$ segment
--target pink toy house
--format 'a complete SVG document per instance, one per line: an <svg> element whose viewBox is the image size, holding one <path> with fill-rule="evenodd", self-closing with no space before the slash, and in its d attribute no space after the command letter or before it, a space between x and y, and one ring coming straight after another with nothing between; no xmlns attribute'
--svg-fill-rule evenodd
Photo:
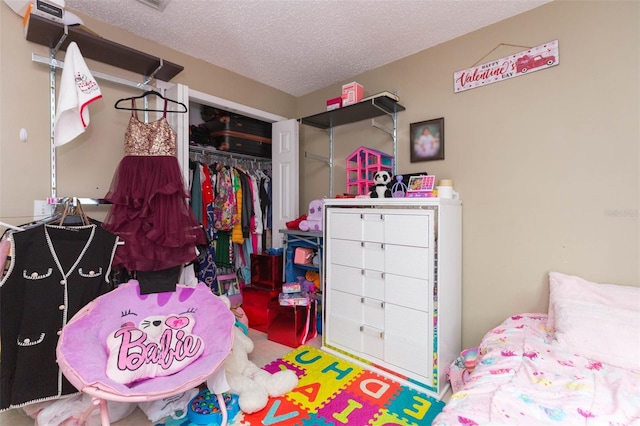
<svg viewBox="0 0 640 426"><path fill-rule="evenodd" d="M368 194L373 183L373 176L376 172L386 170L393 175L393 167L394 161L393 156L377 150L361 146L346 158L347 193L353 195L361 195Z"/></svg>

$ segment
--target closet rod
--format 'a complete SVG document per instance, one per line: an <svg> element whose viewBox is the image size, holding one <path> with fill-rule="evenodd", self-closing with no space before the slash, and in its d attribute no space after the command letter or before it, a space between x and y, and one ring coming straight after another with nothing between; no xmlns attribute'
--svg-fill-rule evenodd
<svg viewBox="0 0 640 426"><path fill-rule="evenodd" d="M71 197L47 197L47 204L51 205L55 205L63 202L66 200L72 200L72 205L76 206L79 201L83 205L98 205L113 204L105 199L99 198L93 198Z"/></svg>
<svg viewBox="0 0 640 426"><path fill-rule="evenodd" d="M258 157L245 154L235 153L227 151L221 151L211 147L197 146L189 146L189 152L194 153L199 153L205 155L218 155L223 157L236 158L254 161L259 162L266 162L271 163L272 159L264 157Z"/></svg>
<svg viewBox="0 0 640 426"><path fill-rule="evenodd" d="M0 226L10 229L20 231L24 230L24 228L12 225L7 223L1 222L0 221Z"/></svg>

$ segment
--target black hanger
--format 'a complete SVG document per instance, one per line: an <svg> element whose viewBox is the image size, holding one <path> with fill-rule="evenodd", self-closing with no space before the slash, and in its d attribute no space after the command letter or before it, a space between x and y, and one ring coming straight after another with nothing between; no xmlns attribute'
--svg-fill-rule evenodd
<svg viewBox="0 0 640 426"><path fill-rule="evenodd" d="M188 112L188 108L184 103L173 100L165 97L158 92L153 90L150 90L145 92L140 96L124 98L118 100L114 105L115 109L124 110L140 111L161 112L165 112L164 110L151 109L141 108L132 108L130 102L128 106L119 106L120 102L129 101L136 99L141 99L151 95L155 95L168 102L181 106L183 108L180 110L167 110L166 112L171 113L184 113Z"/></svg>

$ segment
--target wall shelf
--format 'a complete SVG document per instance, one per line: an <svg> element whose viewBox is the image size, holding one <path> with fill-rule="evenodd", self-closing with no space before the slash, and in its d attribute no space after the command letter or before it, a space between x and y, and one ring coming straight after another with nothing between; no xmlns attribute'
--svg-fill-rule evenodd
<svg viewBox="0 0 640 426"><path fill-rule="evenodd" d="M368 100L337 109L313 115L299 119L300 123L323 129L329 128L373 118L388 114L393 114L405 110L405 107L399 104L392 98L385 96L380 96Z"/></svg>
<svg viewBox="0 0 640 426"><path fill-rule="evenodd" d="M185 68L182 66L111 41L85 30L78 26L67 26L67 37L65 37L65 25L32 14L29 18L26 31L26 39L31 42L46 46L52 49L66 50L67 46L73 41L77 43L81 50L84 57L131 71L146 77L151 77L168 82Z"/></svg>
<svg viewBox="0 0 640 426"><path fill-rule="evenodd" d="M372 125L377 128L386 132L391 136L393 148L393 155L394 163L392 172L396 175L397 153L397 113L405 110L405 107L401 105L394 99L388 96L383 95L340 108L301 118L298 120L300 123L321 129L329 129L329 157L326 161L329 166L329 197L332 198L334 194L333 183L333 155L334 147L333 128L339 126L365 120L372 119ZM391 117L393 125L390 130L384 129L378 126L373 119L385 115ZM314 157L305 152L305 157L309 156Z"/></svg>

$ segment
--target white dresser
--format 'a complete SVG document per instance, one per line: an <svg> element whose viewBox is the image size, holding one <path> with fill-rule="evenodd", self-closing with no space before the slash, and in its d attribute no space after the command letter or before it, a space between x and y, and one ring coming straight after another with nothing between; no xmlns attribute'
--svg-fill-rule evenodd
<svg viewBox="0 0 640 426"><path fill-rule="evenodd" d="M446 369L461 352L461 202L457 200L404 198L400 199L325 199L325 273L323 349L350 359L404 384L441 398L447 390Z"/></svg>

